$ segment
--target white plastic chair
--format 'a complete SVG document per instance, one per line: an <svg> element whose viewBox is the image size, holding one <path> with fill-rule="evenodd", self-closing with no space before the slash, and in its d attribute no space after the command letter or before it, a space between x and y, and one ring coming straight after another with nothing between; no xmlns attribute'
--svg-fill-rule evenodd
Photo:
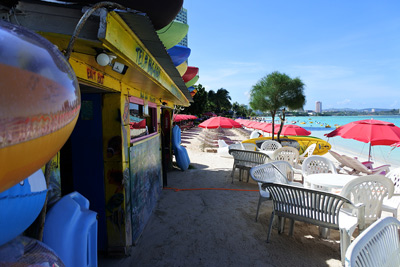
<svg viewBox="0 0 400 267"><path fill-rule="evenodd" d="M250 135L250 139L258 138L261 134L260 134L258 130L254 130Z"/></svg>
<svg viewBox="0 0 400 267"><path fill-rule="evenodd" d="M345 267L366 267L389 266L400 266L400 239L399 235L400 227L400 222L396 219L392 217L386 217L386 218L376 221L355 239L347 249L345 257Z"/></svg>
<svg viewBox="0 0 400 267"><path fill-rule="evenodd" d="M273 160L283 160L289 162L292 166L295 174L297 174L302 175L301 166L296 162L298 162L299 152L296 148L292 147L283 147L274 151L270 157Z"/></svg>
<svg viewBox="0 0 400 267"><path fill-rule="evenodd" d="M391 212L395 218L397 218L398 210L398 209L400 205L400 168L396 168L389 172L386 176L387 177L392 180L392 181L394 185L394 194L390 199L386 198L384 198L382 206L382 210L384 211Z"/></svg>
<svg viewBox="0 0 400 267"><path fill-rule="evenodd" d="M304 161L302 165L302 173L304 181L304 184L308 187L309 187L309 183L307 181L307 177L312 174L325 173L337 173L335 165L327 158L322 156L314 155L313 156L307 157Z"/></svg>
<svg viewBox="0 0 400 267"><path fill-rule="evenodd" d="M299 152L296 148L290 147L282 147L276 150L275 150L271 156L271 159L274 160L283 160L289 162L289 164L293 167L297 165L297 161L299 156Z"/></svg>
<svg viewBox="0 0 400 267"><path fill-rule="evenodd" d="M252 143L235 143L237 144L232 144L228 146L228 149L235 149L244 150L255 151L259 151L259 149L256 144Z"/></svg>
<svg viewBox="0 0 400 267"><path fill-rule="evenodd" d="M313 153L316 147L316 143L314 143L307 147L307 149L302 153L304 154L299 155L299 163L302 162L308 157L312 156Z"/></svg>
<svg viewBox="0 0 400 267"><path fill-rule="evenodd" d="M262 188L262 183L269 182L275 183L290 184L299 186L303 186L301 183L293 182L293 169L291 165L286 161L275 161L257 166L250 169L250 176L254 181L258 182L259 190L259 194L260 194L257 208L255 221L259 220L258 219L260 206L262 202L270 200L270 193L266 190Z"/></svg>
<svg viewBox="0 0 400 267"><path fill-rule="evenodd" d="M241 149L245 150L254 151L259 151L259 149L256 144L252 143L240 143L241 147Z"/></svg>
<svg viewBox="0 0 400 267"><path fill-rule="evenodd" d="M245 169L246 170L248 175L247 178L247 182L249 181L250 171L251 168L255 166L261 165L270 161L270 158L265 154L257 151L253 151L237 149L229 149L229 154L231 154L232 155L234 159L233 166L231 174L232 179L232 183L233 183L235 171L237 167L239 170L239 181L243 180L242 179L242 173Z"/></svg>
<svg viewBox="0 0 400 267"><path fill-rule="evenodd" d="M228 147L228 145L224 140L220 139L219 138L218 143L219 148L226 147Z"/></svg>
<svg viewBox="0 0 400 267"><path fill-rule="evenodd" d="M220 139L219 141L218 139L218 147L217 152L219 156L224 157L232 158L232 157L229 153L229 146L225 141Z"/></svg>
<svg viewBox="0 0 400 267"><path fill-rule="evenodd" d="M265 140L261 145L260 150L263 151L274 151L280 148L282 148L282 145L278 142L274 140Z"/></svg>
<svg viewBox="0 0 400 267"><path fill-rule="evenodd" d="M358 177L352 180L345 185L339 194L351 200L355 204L363 203L365 206L365 226L367 226L374 222L381 217L383 199L386 197L391 198L393 194L394 190L393 182L385 176L379 175L369 175ZM361 232L365 228L360 227Z"/></svg>

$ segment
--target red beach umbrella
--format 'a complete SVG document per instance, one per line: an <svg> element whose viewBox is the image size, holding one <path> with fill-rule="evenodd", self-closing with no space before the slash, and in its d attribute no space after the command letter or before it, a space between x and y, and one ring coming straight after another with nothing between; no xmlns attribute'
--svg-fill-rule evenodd
<svg viewBox="0 0 400 267"><path fill-rule="evenodd" d="M223 128L239 128L243 127L237 122L231 119L224 117L213 117L199 124L199 127L208 129Z"/></svg>
<svg viewBox="0 0 400 267"><path fill-rule="evenodd" d="M256 129L256 125L257 126L260 124L256 121L251 121L247 123L246 127L254 129Z"/></svg>
<svg viewBox="0 0 400 267"><path fill-rule="evenodd" d="M368 160L370 160L371 146L381 145L385 146L389 146L397 142L400 142L400 128L396 126L392 123L383 121L370 119L371 120L365 120L355 121L342 126L327 134L324 135L328 137L340 136L346 139L352 139L366 143L369 143L369 155Z"/></svg>
<svg viewBox="0 0 400 267"><path fill-rule="evenodd" d="M241 120L239 123L247 127L248 127L248 126L251 122L252 121L246 120Z"/></svg>
<svg viewBox="0 0 400 267"><path fill-rule="evenodd" d="M265 127L266 123L260 122L255 122L257 123L253 124L253 128L257 130L261 130Z"/></svg>
<svg viewBox="0 0 400 267"><path fill-rule="evenodd" d="M261 130L265 132L272 133L272 123L267 123ZM274 129L274 134L276 134L278 132L280 125L281 124L275 124Z"/></svg>
<svg viewBox="0 0 400 267"><path fill-rule="evenodd" d="M184 118L181 114L174 114L173 119L174 122L179 122L185 119Z"/></svg>
<svg viewBox="0 0 400 267"><path fill-rule="evenodd" d="M305 129L304 128L297 125L294 125L290 124L288 125L284 125L282 129L281 135L291 135L295 136L299 135L303 136L307 136L311 134L311 132ZM276 134L279 130L279 126L278 129L275 128L276 132Z"/></svg>
<svg viewBox="0 0 400 267"><path fill-rule="evenodd" d="M289 125L284 125L282 128L281 135L290 136L297 136L301 135L303 136L307 136L311 134L311 132L297 125L287 124ZM272 123L268 123L262 130L263 130L266 132L272 133ZM275 124L274 130L274 134L276 134L278 133L280 128L280 124Z"/></svg>
<svg viewBox="0 0 400 267"><path fill-rule="evenodd" d="M400 147L400 142L397 142L391 145L390 146L394 148L398 147L396 148Z"/></svg>
<svg viewBox="0 0 400 267"><path fill-rule="evenodd" d="M193 115L179 114L174 114L173 119L174 122L179 122L183 120L192 120L197 119L197 117Z"/></svg>

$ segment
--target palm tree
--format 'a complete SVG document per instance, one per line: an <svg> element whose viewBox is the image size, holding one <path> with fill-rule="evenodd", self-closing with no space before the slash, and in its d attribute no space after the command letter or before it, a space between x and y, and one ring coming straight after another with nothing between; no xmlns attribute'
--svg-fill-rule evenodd
<svg viewBox="0 0 400 267"><path fill-rule="evenodd" d="M250 105L253 109L263 111L268 111L271 113L272 121L272 139L274 139L274 133L275 117L280 109L281 113L279 116L281 120L280 129L278 133L278 141L284 122L286 108L295 109L303 107L305 103L304 84L299 78L291 79L288 75L278 72L274 72L264 77L252 88L250 96Z"/></svg>
<svg viewBox="0 0 400 267"><path fill-rule="evenodd" d="M229 95L229 91L223 88L219 88L216 93L212 90L211 89L208 93L208 98L210 105L210 106L216 113L227 112L231 109L232 105L230 101L232 99Z"/></svg>

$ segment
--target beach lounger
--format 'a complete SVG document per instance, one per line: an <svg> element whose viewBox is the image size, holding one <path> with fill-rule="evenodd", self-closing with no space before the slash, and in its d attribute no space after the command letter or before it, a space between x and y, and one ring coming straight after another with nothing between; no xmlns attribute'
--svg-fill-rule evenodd
<svg viewBox="0 0 400 267"><path fill-rule="evenodd" d="M336 152L332 150L329 150L328 153L332 155L339 164L337 168L337 170L338 172L342 170L349 174L353 174L354 173L354 169L351 167L346 165L348 165L348 164L346 160L342 158L342 156ZM345 169L344 167L348 167L350 169Z"/></svg>
<svg viewBox="0 0 400 267"><path fill-rule="evenodd" d="M353 173L351 174L367 175L380 174L384 175L390 171L389 167L391 166L389 165L384 165L370 169L357 159L344 155L342 155L342 159L344 159L346 163L346 167L347 166L353 169Z"/></svg>
<svg viewBox="0 0 400 267"><path fill-rule="evenodd" d="M329 150L328 152L339 162L339 166L338 171L342 170L349 174L361 175L364 174L370 175L373 174L382 174L384 175L389 172L390 168L389 170L390 165L384 165L374 168L372 166L371 162L360 162L358 159L350 157L345 155L341 155L336 152Z"/></svg>

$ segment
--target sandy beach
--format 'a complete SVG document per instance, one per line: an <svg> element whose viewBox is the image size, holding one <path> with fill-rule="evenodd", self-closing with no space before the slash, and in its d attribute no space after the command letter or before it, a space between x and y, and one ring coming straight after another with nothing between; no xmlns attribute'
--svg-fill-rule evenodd
<svg viewBox="0 0 400 267"><path fill-rule="evenodd" d="M137 245L132 248L130 257L120 258L100 258L99 266L286 266L342 266L340 260L340 252L339 231L332 230L329 240L319 237L318 230L316 226L296 221L293 236L288 236L288 229L282 234L278 234L277 229L273 228L270 243L266 243L267 233L272 206L270 201L262 202L258 223L254 220L259 196L258 187L254 181L247 182L238 182L238 171L235 175L235 182L231 183L231 174L233 159L220 157L217 153L203 152L204 146L200 137L205 135L200 128L193 128L182 133L182 143L187 149L191 162L191 166L187 171L182 171L177 168L168 173L168 187L163 190L161 197ZM235 130L228 130L225 134L232 140L247 139L246 133Z"/></svg>

